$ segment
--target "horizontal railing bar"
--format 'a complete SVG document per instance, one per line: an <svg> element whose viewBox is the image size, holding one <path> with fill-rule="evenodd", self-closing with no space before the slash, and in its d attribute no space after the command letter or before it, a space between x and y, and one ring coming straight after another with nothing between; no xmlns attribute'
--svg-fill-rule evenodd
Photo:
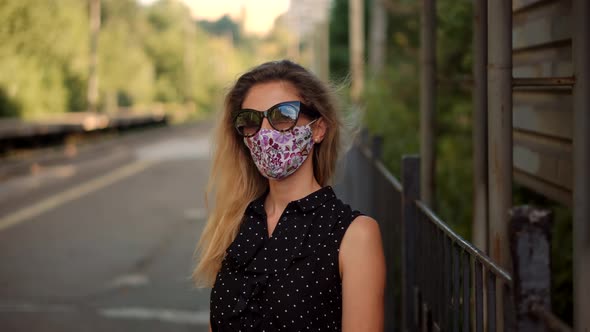
<svg viewBox="0 0 590 332"><path fill-rule="evenodd" d="M530 86L530 87L543 86L573 86L575 83L575 77L532 77L530 78L513 78L512 83L514 87Z"/></svg>
<svg viewBox="0 0 590 332"><path fill-rule="evenodd" d="M382 162L374 158L373 157L371 152L367 147L359 146L361 153L369 160L374 163L377 168L381 173L394 187L400 193L403 189L401 182L388 170Z"/></svg>
<svg viewBox="0 0 590 332"><path fill-rule="evenodd" d="M548 86L513 86L513 94L549 94L559 96L571 96L573 92L573 86L552 86L554 87Z"/></svg>
<svg viewBox="0 0 590 332"><path fill-rule="evenodd" d="M552 4L556 2L555 0L541 0L539 1L530 3L517 8L513 9L513 17L515 17L521 14L525 13L530 10L545 6L549 4Z"/></svg>
<svg viewBox="0 0 590 332"><path fill-rule="evenodd" d="M491 271L506 282L512 284L512 277L500 267L493 262L487 255L454 232L447 224L442 221L430 210L426 204L418 200L414 202L420 210L428 217L428 219L445 232L447 236L484 265L485 265L489 272Z"/></svg>
<svg viewBox="0 0 590 332"><path fill-rule="evenodd" d="M374 161L375 159L373 156L373 154L370 149L366 146L365 145L359 144L359 148L361 152L364 156L366 158L371 161Z"/></svg>
<svg viewBox="0 0 590 332"><path fill-rule="evenodd" d="M514 55L521 53L557 48L564 48L569 47L573 44L571 38L566 38L564 39L556 40L544 43L537 44L521 47L513 48L512 53Z"/></svg>
<svg viewBox="0 0 590 332"><path fill-rule="evenodd" d="M385 166L382 162L377 160L376 162L375 160L375 165L377 168L382 174L394 187L400 193L403 189L402 185L397 178L389 172Z"/></svg>

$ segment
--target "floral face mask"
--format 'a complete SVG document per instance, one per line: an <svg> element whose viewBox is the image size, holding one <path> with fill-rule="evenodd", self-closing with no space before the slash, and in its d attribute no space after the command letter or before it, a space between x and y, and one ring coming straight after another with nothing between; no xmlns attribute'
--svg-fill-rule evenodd
<svg viewBox="0 0 590 332"><path fill-rule="evenodd" d="M275 179L282 179L290 175L298 169L303 163L311 151L314 144L312 137L311 125L316 119L305 125L293 127L290 131L283 132L273 129L269 129L261 128L257 134L251 137L245 137L244 142L249 149L254 162L262 175L268 178Z"/></svg>

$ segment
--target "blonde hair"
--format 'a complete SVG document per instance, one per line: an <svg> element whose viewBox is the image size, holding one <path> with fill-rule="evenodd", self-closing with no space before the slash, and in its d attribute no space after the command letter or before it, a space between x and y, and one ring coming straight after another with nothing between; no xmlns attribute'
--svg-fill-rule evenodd
<svg viewBox="0 0 590 332"><path fill-rule="evenodd" d="M214 204L196 248L195 255L199 255L198 263L193 272L192 277L197 287L212 287L228 246L232 243L236 236L246 208L251 201L264 193L268 186L268 180L261 175L252 160L248 150L232 125L232 112L241 108L243 101L251 87L257 84L276 81L287 82L294 86L305 104L314 108L319 112L327 125L327 130L322 142L314 146L313 161L314 176L321 186L327 185L335 172L336 164L341 147L340 140L340 129L342 125L337 107L334 91L302 66L288 60L282 60L261 64L242 75L231 88L225 97L224 110L220 117L215 130L215 144L212 148L214 152L206 197L214 196Z"/></svg>

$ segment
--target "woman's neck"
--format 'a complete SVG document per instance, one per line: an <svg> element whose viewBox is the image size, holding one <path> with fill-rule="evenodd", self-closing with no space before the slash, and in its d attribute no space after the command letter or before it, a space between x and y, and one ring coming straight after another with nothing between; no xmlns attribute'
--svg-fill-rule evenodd
<svg viewBox="0 0 590 332"><path fill-rule="evenodd" d="M313 175L313 171L306 172L306 169L300 169L285 179L277 181L273 180L269 180L269 192L265 201L265 209L268 216L276 216L282 212L291 201L300 199L321 188L321 187Z"/></svg>

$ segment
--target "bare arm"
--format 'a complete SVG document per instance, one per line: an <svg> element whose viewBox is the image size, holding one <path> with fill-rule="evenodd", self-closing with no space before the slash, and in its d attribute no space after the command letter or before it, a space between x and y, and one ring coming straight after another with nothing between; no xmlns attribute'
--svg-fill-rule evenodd
<svg viewBox="0 0 590 332"><path fill-rule="evenodd" d="M212 329L210 323L209 326L209 332L212 332Z"/></svg>
<svg viewBox="0 0 590 332"><path fill-rule="evenodd" d="M382 332L384 328L385 261L379 224L372 218L365 216L359 216L351 223L342 240L340 247L339 258L342 280L342 297L343 301L342 326L342 332Z"/></svg>

